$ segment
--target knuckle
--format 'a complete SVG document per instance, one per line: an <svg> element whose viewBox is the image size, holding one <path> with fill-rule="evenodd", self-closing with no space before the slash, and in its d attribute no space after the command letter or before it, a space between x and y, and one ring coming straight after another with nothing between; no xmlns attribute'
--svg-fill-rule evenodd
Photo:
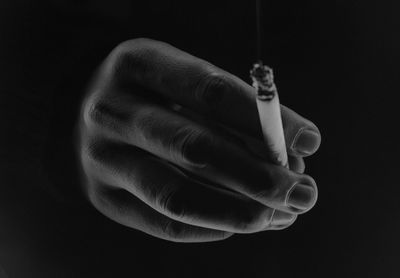
<svg viewBox="0 0 400 278"><path fill-rule="evenodd" d="M110 168L110 158L112 158L112 152L107 145L103 140L96 138L88 138L84 144L80 148L80 159L82 164L83 170L86 174L94 175L98 175L102 173L104 174L104 170Z"/></svg>
<svg viewBox="0 0 400 278"><path fill-rule="evenodd" d="M243 212L239 215L238 221L235 223L234 228L240 233L254 233L263 230L268 223L268 218L269 220L268 214L270 214L270 210L267 208L260 207L251 210L247 210Z"/></svg>
<svg viewBox="0 0 400 278"><path fill-rule="evenodd" d="M183 200L179 197L181 192L182 186L180 181L176 179L173 179L164 184L160 190L156 194L155 198L157 206L164 212L176 219L180 219L185 217L185 209Z"/></svg>
<svg viewBox="0 0 400 278"><path fill-rule="evenodd" d="M169 220L165 221L161 226L161 231L164 237L168 240L178 242L184 241L186 232L186 229L182 223L177 222L173 220Z"/></svg>
<svg viewBox="0 0 400 278"><path fill-rule="evenodd" d="M142 37L140 38L130 39L122 42L117 45L113 51L117 52L118 53L126 53L132 51L130 50L134 50L147 49L156 46L161 43L161 42L148 38Z"/></svg>
<svg viewBox="0 0 400 278"><path fill-rule="evenodd" d="M158 116L156 111L151 109L147 109L147 107L143 106L145 107L138 108L132 115L132 125L131 127L134 133L140 133L145 139L150 141L154 137L157 132L157 128L160 124L160 117Z"/></svg>
<svg viewBox="0 0 400 278"><path fill-rule="evenodd" d="M215 110L219 107L221 103L224 99L226 94L230 89L230 85L226 77L222 74L215 71L210 72L212 73L208 73L201 78L196 89L195 93L195 97L198 102L204 104L208 109Z"/></svg>
<svg viewBox="0 0 400 278"><path fill-rule="evenodd" d="M280 198L280 195L282 195L282 190L279 186L275 185L273 185L269 188L260 190L252 194L252 198L256 199L254 200L259 200L263 202L264 203L274 204Z"/></svg>
<svg viewBox="0 0 400 278"><path fill-rule="evenodd" d="M255 199L267 204L279 204L284 203L287 193L291 187L296 181L292 173L288 170L279 166L271 165L266 170L267 174L265 178L265 182L262 187L258 187L257 189L252 192L252 197Z"/></svg>
<svg viewBox="0 0 400 278"><path fill-rule="evenodd" d="M149 57L154 57L160 55L160 46L161 42L145 38L137 38L120 43L111 53L110 57L111 73L114 78L118 78L127 74L132 74L137 75L141 74L140 78L141 77L148 72L148 65L147 61Z"/></svg>
<svg viewBox="0 0 400 278"><path fill-rule="evenodd" d="M93 128L98 131L103 132L105 131L117 134L121 134L125 132L123 128L129 120L134 113L132 108L130 113L122 102L121 98L109 96L107 98L99 97L95 96L87 101L84 108L83 113L83 120L86 127L90 129Z"/></svg>
<svg viewBox="0 0 400 278"><path fill-rule="evenodd" d="M213 137L208 131L191 127L183 127L178 129L176 133L172 137L169 146L170 154L175 160L186 163L190 165L200 167L204 167L206 163L206 156L207 152L210 152L212 147L215 143Z"/></svg>
<svg viewBox="0 0 400 278"><path fill-rule="evenodd" d="M101 124L103 121L104 117L104 113L106 110L104 103L93 99L89 99L86 104L85 106L84 113L84 120L87 125L97 124Z"/></svg>
<svg viewBox="0 0 400 278"><path fill-rule="evenodd" d="M85 145L81 147L80 154L80 160L82 165L82 169L84 173L88 176L93 170L96 165L98 165L98 157L96 149L94 152L92 145L90 144L85 144Z"/></svg>

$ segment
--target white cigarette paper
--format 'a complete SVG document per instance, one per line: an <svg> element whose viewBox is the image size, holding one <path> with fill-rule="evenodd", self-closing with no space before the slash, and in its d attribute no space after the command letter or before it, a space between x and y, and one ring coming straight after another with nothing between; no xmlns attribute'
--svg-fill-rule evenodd
<svg viewBox="0 0 400 278"><path fill-rule="evenodd" d="M265 65L263 65L261 61L254 64L252 69L250 72L250 76L253 82L252 85L256 91L256 100L264 139L271 156L275 163L283 166L288 167L288 159L284 135L281 115L279 98L273 78L273 72L271 68Z"/></svg>

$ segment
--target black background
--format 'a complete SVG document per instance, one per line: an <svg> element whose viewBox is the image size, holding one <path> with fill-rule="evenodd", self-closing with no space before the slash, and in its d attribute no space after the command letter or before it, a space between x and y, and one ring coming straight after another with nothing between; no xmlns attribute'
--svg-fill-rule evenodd
<svg viewBox="0 0 400 278"><path fill-rule="evenodd" d="M394 1L263 1L263 59L274 68L282 102L316 123L320 128L323 139L319 152L307 160L306 172L315 178L319 186L319 202L311 212L303 216L291 227L284 231L235 236L225 241L205 244L177 244L157 239L114 223L101 215L80 199L75 189L77 185L72 143L72 133L81 97L93 71L115 45L125 40L138 37L147 37L164 41L206 60L248 81L249 68L256 58L255 33L255 1L47 1L18 0L0 2L0 166L0 263L10 277L347 277L399 277L400 248L400 190L398 179L397 101L400 36L400 4Z"/></svg>

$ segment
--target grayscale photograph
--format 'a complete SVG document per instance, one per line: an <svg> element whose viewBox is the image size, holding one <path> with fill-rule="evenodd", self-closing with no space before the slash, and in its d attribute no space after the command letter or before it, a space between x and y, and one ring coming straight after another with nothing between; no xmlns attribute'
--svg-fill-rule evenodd
<svg viewBox="0 0 400 278"><path fill-rule="evenodd" d="M0 0L0 186L0 278L192 278L400 278L400 183L397 178L400 157L398 121L400 106L400 2L393 0L282 1L264 0L233 1L41 0Z"/></svg>

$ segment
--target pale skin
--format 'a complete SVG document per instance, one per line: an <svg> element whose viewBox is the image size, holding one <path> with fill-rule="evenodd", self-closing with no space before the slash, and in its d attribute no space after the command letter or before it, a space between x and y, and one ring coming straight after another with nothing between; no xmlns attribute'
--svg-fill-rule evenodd
<svg viewBox="0 0 400 278"><path fill-rule="evenodd" d="M318 128L313 123L286 107L281 106L283 123L290 169L276 165L250 149L243 138L250 138L254 144L263 144L254 91L250 85L231 74L209 63L162 42L145 39L134 39L120 44L110 54L102 64L83 103L79 126L79 138L77 147L83 171L83 185L89 201L102 213L118 223L166 240L181 242L205 242L225 239L236 233L250 233L285 229L295 222L297 216L310 210L315 204L317 197L317 188L314 179L304 173L305 166L303 157L311 155L318 149L321 138ZM184 109L172 109L172 103Z"/></svg>

